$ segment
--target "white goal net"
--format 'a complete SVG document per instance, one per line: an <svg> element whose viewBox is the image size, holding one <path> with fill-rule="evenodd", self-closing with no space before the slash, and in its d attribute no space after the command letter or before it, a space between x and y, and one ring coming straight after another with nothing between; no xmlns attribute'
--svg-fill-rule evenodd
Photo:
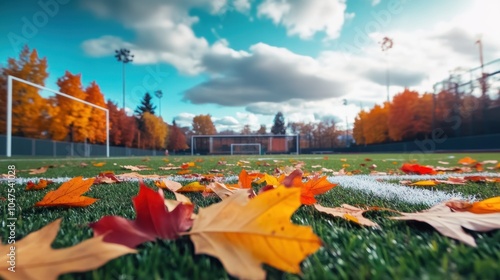
<svg viewBox="0 0 500 280"><path fill-rule="evenodd" d="M231 144L230 154L233 155L238 155L253 154L260 155L262 152L261 148L261 144L257 143L246 143L244 144Z"/></svg>

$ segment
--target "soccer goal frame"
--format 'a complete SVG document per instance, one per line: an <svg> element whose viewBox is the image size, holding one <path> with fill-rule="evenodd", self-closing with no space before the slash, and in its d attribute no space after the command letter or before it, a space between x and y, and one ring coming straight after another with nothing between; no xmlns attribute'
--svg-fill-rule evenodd
<svg viewBox="0 0 500 280"><path fill-rule="evenodd" d="M234 152L234 147L243 146L257 146L258 148L258 155L260 155L262 154L261 145L260 143L232 143L234 144L230 144L230 154L232 155L236 154ZM240 153L243 155L244 155L244 153ZM238 154L240 154L239 152Z"/></svg>
<svg viewBox="0 0 500 280"><path fill-rule="evenodd" d="M285 134L281 135L267 134L262 135L258 134L250 135L235 134L233 135L191 135L191 155L229 155L232 153L231 148L234 154L234 147L230 144L261 144L261 154L299 154L300 148L299 135L294 134L294 135Z"/></svg>
<svg viewBox="0 0 500 280"><path fill-rule="evenodd" d="M95 108L105 111L106 115L106 157L109 157L109 151L110 153L109 144L109 110L103 107L94 104L84 100L74 97L64 93L57 91L51 89L25 80L14 76L8 75L7 80L7 119L6 152L6 156L11 158L12 154L12 114L13 92L13 81L17 81L34 87L39 89L51 92L55 94L60 95L78 102L80 102Z"/></svg>

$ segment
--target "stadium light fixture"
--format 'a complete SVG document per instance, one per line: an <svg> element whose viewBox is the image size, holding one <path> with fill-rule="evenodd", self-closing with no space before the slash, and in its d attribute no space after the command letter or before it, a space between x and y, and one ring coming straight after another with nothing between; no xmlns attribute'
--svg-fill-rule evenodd
<svg viewBox="0 0 500 280"><path fill-rule="evenodd" d="M122 71L123 89L123 108L125 111L125 64L133 61L134 55L130 54L130 50L123 48L122 48L118 50L115 50L115 56L119 62L122 62Z"/></svg>

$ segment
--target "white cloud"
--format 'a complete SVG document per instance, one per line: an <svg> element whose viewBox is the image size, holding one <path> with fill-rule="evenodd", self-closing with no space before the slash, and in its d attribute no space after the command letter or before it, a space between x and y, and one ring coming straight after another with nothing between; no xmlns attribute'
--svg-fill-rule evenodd
<svg viewBox="0 0 500 280"><path fill-rule="evenodd" d="M327 39L333 39L338 38L345 19L346 1L342 0L264 0L258 7L258 17L266 17L270 19L276 24L283 25L287 30L287 34L291 36L297 35L302 39L309 39L319 32L324 32Z"/></svg>
<svg viewBox="0 0 500 280"><path fill-rule="evenodd" d="M280 102L295 99L317 100L344 95L343 82L331 71L322 66L320 62L311 57L296 54L284 48L278 48L262 43L250 47L250 53L234 51L222 46L212 48L215 49L203 58L203 64L206 69L216 74L210 79L184 92L184 99L196 104L212 103L227 106L242 106L256 102Z"/></svg>
<svg viewBox="0 0 500 280"><path fill-rule="evenodd" d="M371 4L372 6L376 6L376 5L380 4L381 0L371 0Z"/></svg>
<svg viewBox="0 0 500 280"><path fill-rule="evenodd" d="M121 1L119 5L113 0L91 0L82 2L84 6L100 17L114 19L135 32L136 38L133 43L114 36L106 35L83 42L82 47L87 54L94 56L102 56L109 55L117 48L125 47L130 49L135 55L134 63L145 64L163 62L171 64L183 73L194 75L203 71L199 64L201 58L209 48L209 44L205 38L196 36L192 29L192 25L198 22L198 18L188 13L193 8L199 8L207 10L213 14L222 13L228 4L226 0L211 1L207 0L166 1L154 0L141 1L129 0ZM245 3L239 3L241 9Z"/></svg>
<svg viewBox="0 0 500 280"><path fill-rule="evenodd" d="M175 123L176 121L177 126L182 127L191 127L193 119L196 116L193 114L184 112L174 117Z"/></svg>
<svg viewBox="0 0 500 280"><path fill-rule="evenodd" d="M250 1L252 0L234 0L233 3L234 8L238 11L242 12L246 12L249 10L250 10L251 5Z"/></svg>

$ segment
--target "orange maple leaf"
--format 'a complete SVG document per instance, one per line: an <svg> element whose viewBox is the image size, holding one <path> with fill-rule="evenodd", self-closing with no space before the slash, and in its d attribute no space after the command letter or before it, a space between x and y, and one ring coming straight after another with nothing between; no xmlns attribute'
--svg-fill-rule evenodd
<svg viewBox="0 0 500 280"><path fill-rule="evenodd" d="M28 182L25 190L39 190L44 189L48 186L46 185L53 183L52 181L43 179L39 179L41 180L36 184L31 181Z"/></svg>
<svg viewBox="0 0 500 280"><path fill-rule="evenodd" d="M467 165L471 165L477 162L475 161L477 160L475 160L470 157L465 157L461 159L458 162L458 164Z"/></svg>
<svg viewBox="0 0 500 280"><path fill-rule="evenodd" d="M35 204L35 206L47 206L45 207L58 206L83 207L88 206L94 203L98 199L87 197L81 195L89 190L94 181L94 178L91 178L84 181L82 176L76 177L67 182L64 183L56 190L48 192L43 199Z"/></svg>
<svg viewBox="0 0 500 280"><path fill-rule="evenodd" d="M239 183L240 188L249 188L253 187L251 185L254 179L258 177L262 177L263 175L259 173L250 173L250 174L244 169L243 168L239 175Z"/></svg>
<svg viewBox="0 0 500 280"><path fill-rule="evenodd" d="M309 205L316 203L314 196L325 193L337 185L329 182L326 176L319 178L316 177L304 183L301 189L301 200L302 204Z"/></svg>

